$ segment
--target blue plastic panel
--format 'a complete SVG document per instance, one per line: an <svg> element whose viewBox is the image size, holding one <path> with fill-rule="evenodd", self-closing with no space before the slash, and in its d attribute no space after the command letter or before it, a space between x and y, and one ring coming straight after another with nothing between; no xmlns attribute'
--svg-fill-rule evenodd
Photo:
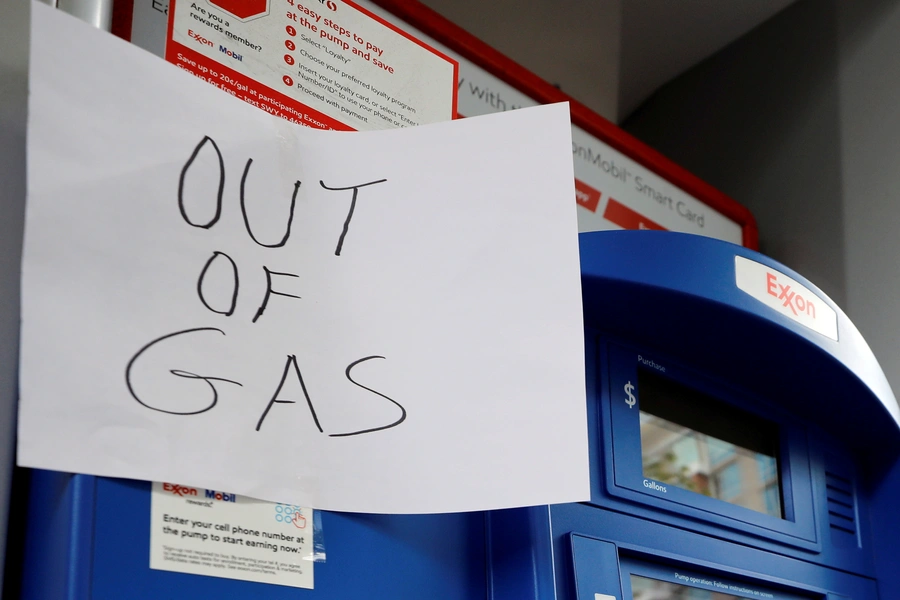
<svg viewBox="0 0 900 600"><path fill-rule="evenodd" d="M149 569L150 491L149 483L35 471L39 484L32 492L32 507L37 508L29 517L28 556L23 597L44 599L127 598L136 600L166 598L308 598L312 600L333 600L351 598L427 598L456 600L485 597L484 513L433 515L371 515L322 512L322 521L328 561L315 565L315 589L309 590Z"/></svg>
<svg viewBox="0 0 900 600"><path fill-rule="evenodd" d="M571 539L576 592L578 600L595 600L597 595L611 596L617 600L623 599L619 568L618 550L613 543L603 541L578 535L572 535Z"/></svg>
<svg viewBox="0 0 900 600"><path fill-rule="evenodd" d="M868 455L877 446L880 457L893 462L900 451L900 408L876 359L851 321L826 295L798 273L762 255L742 247L700 236L656 231L616 231L580 235L585 325L636 343L647 344L668 355L689 358L689 363L762 397L771 397L779 406L830 433L840 436L848 445ZM795 322L736 287L735 256L748 258L790 277L807 287L836 312L839 342Z"/></svg>
<svg viewBox="0 0 900 600"><path fill-rule="evenodd" d="M24 565L21 588L23 598L73 599L90 597L93 549L94 501L96 490L96 478L45 471L33 470L31 477Z"/></svg>
<svg viewBox="0 0 900 600"><path fill-rule="evenodd" d="M614 342L600 342L605 350L600 355L607 358L600 376L606 380L601 395L604 422L603 433L608 458L605 464L607 491L621 497L766 539L780 542L809 550L822 550L818 540L806 432L800 424L763 399L742 397L739 391L686 368L676 360L647 348L633 348ZM639 355L665 368L665 377L751 413L760 414L779 427L781 435L781 485L785 508L785 519L778 518L671 485L647 487L642 467L639 414L641 399L637 373ZM634 405L625 402L624 386L633 384Z"/></svg>
<svg viewBox="0 0 900 600"><path fill-rule="evenodd" d="M872 490L871 524L873 540L873 552L875 557L878 586L882 599L889 600L900 596L900 542L900 470L900 462L897 462L885 471L877 473L878 479Z"/></svg>
<svg viewBox="0 0 900 600"><path fill-rule="evenodd" d="M491 511L487 517L488 529L495 534L488 537L488 575L490 594L491 599L539 600L552 599L555 595L555 579L549 506Z"/></svg>
<svg viewBox="0 0 900 600"><path fill-rule="evenodd" d="M582 504L551 505L552 540L557 587L556 599L561 600L576 598L576 580L579 594L585 567L576 555L572 563L574 538L578 536L613 543L618 548L620 560L624 557L644 562L654 562L691 572L715 573L721 578L753 582L757 585L820 599L828 592L844 595L857 600L878 600L879 596L873 579L721 539L710 537L625 514ZM597 577L606 577L608 565L600 564ZM893 598L896 594L890 593L881 599ZM630 600L626 594L622 600Z"/></svg>
<svg viewBox="0 0 900 600"><path fill-rule="evenodd" d="M817 544L804 544L777 532L741 521L740 515L751 512L746 509L736 510L737 517L672 502L645 492L616 486L614 476L613 437L607 393L610 386L605 366L607 361L606 339L594 330L587 330L586 339L594 339L596 343L586 345L586 362L588 381L588 418L590 446L592 505L606 508L665 525L671 525L775 553L799 558L869 576L875 574L868 506L868 492L862 484L865 470L860 470L841 440L828 435L815 426L803 427L802 422L779 408L772 409L763 399L745 394L730 386L725 386L723 398L737 400L742 408L751 408L755 405L771 418L779 419L791 433L782 445L789 450L791 445L799 447L800 465L792 470L807 474L802 480L788 473L782 484L794 481L794 485L784 485L786 494L806 497L805 508L795 502L793 519L814 519ZM851 481L857 492L854 498L857 530L851 545L846 542L847 533L830 528L827 473L835 474ZM714 385L703 387L705 392L716 393L724 382L712 381ZM732 510L737 508L715 500L714 505ZM697 366L693 365L689 379L696 382ZM637 461L641 449L637 445L632 460ZM712 374L706 373L700 378L708 384ZM599 535L603 533L586 530L586 534ZM810 495L814 514L809 513ZM808 512L797 515L798 507Z"/></svg>

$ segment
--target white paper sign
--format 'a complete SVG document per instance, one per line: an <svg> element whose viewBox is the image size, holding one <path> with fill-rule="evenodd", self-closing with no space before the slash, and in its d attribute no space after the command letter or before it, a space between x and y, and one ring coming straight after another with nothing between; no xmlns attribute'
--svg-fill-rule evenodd
<svg viewBox="0 0 900 600"><path fill-rule="evenodd" d="M153 482L151 497L150 568L178 572L310 589L314 588L313 511L302 507L255 500L230 493L169 483Z"/></svg>
<svg viewBox="0 0 900 600"><path fill-rule="evenodd" d="M575 501L589 497L582 317L568 106L556 105L423 127L362 133L312 131L266 114L129 45L37 3L33 9L27 205L23 276L19 461L24 466L179 483L316 508L369 512L446 512Z"/></svg>

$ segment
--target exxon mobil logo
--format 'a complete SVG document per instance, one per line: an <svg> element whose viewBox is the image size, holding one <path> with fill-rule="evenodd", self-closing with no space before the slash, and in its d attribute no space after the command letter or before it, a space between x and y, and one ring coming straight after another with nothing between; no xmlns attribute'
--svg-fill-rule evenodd
<svg viewBox="0 0 900 600"><path fill-rule="evenodd" d="M171 493L177 496L187 497L188 496L198 496L198 490L195 488L168 483L163 483L163 491Z"/></svg>
<svg viewBox="0 0 900 600"><path fill-rule="evenodd" d="M837 313L824 298L796 280L777 270L752 260L739 256L735 256L735 279L737 287L782 315L833 340L838 341Z"/></svg>
<svg viewBox="0 0 900 600"><path fill-rule="evenodd" d="M778 299L779 303L783 301L782 306L788 308L796 317L803 313L814 319L816 318L816 302L804 296L798 291L791 289L794 287L789 283L782 283L779 279L777 274L773 272L766 272L766 288L768 294Z"/></svg>
<svg viewBox="0 0 900 600"><path fill-rule="evenodd" d="M168 483L163 483L163 491L170 493L176 496L185 497L198 497L200 494L197 488ZM205 489L203 497L208 500L236 503L236 494L217 491L213 490Z"/></svg>
<svg viewBox="0 0 900 600"><path fill-rule="evenodd" d="M236 503L236 495L207 489L205 492L205 498L214 500L218 501Z"/></svg>

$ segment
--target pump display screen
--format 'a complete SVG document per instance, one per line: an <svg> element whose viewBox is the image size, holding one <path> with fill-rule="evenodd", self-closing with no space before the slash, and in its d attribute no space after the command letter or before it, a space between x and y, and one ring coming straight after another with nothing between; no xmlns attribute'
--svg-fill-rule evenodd
<svg viewBox="0 0 900 600"><path fill-rule="evenodd" d="M715 592L703 589L631 574L632 600L740 600L749 596L740 596L723 592Z"/></svg>
<svg viewBox="0 0 900 600"><path fill-rule="evenodd" d="M643 477L685 489L779 518L784 518L779 472L779 433L776 424L696 391L648 369L640 368L638 374L640 397L640 430ZM680 593L668 596L639 596L643 598L700 598ZM723 594L721 598L735 598Z"/></svg>

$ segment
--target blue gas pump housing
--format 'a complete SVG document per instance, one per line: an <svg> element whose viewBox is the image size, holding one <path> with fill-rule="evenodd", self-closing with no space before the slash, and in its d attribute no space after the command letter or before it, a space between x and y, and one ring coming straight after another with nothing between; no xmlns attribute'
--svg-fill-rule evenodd
<svg viewBox="0 0 900 600"><path fill-rule="evenodd" d="M822 598L884 599L898 596L896 535L898 521L892 500L900 489L897 463L900 435L897 403L877 361L851 321L824 293L797 273L751 250L707 238L672 233L624 231L582 235L580 239L585 325L592 500L584 503L495 511L488 516L490 580L495 599L550 598L588 600L715 597ZM652 415L643 411L644 403L670 420L666 436L676 429L698 436L712 433L756 448L756 468L768 472L771 506L752 509L707 491L714 478L723 489L741 482L725 475L738 461L719 440L707 447L712 476L676 472L661 480L658 463L642 462L644 428ZM799 318L809 302L817 303L819 314L833 311L836 328L824 335ZM740 288L741 261L751 261L759 278L755 296Z"/></svg>
<svg viewBox="0 0 900 600"><path fill-rule="evenodd" d="M295 598L443 598L623 600L714 597L797 599L891 599L900 591L895 540L900 530L894 499L900 491L900 410L877 361L850 320L824 293L791 269L745 248L703 237L665 232L623 231L580 235L586 343L587 412L590 441L591 495L589 502L462 514L401 516L324 513L322 521L328 560L315 566L315 589L305 590L149 569L150 487L148 483L38 471L32 472L22 590L26 598L290 597ZM746 291L746 262L758 277L756 294ZM756 495L741 491L749 479Z"/></svg>

